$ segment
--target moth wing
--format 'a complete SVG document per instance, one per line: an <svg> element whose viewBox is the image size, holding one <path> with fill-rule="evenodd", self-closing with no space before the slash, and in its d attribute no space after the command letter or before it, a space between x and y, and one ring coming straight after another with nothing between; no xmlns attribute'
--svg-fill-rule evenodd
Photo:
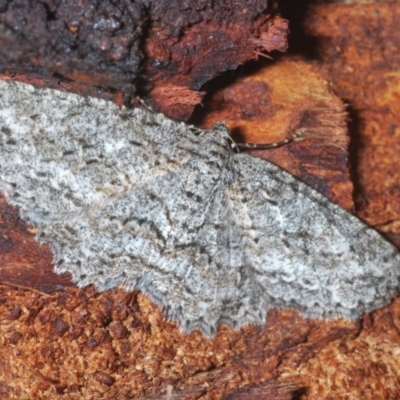
<svg viewBox="0 0 400 400"><path fill-rule="evenodd" d="M81 287L93 283L101 291L120 285L130 290L139 288L165 307L169 316L177 319L183 329L190 330L199 325L207 334L215 334L215 326L222 320L233 321L231 302L232 294L240 297L240 283L230 263L239 235L228 234L232 229L225 210L229 203L224 195L224 173L225 157L230 157L229 145L218 134L196 135L186 126L172 121L163 116L141 110L121 111L111 103L60 92L34 88L23 84L0 82L1 95L0 118L0 187L12 204L19 205L21 215L37 228L39 240L51 244L55 252L56 272L70 272Z"/></svg>
<svg viewBox="0 0 400 400"><path fill-rule="evenodd" d="M189 174L197 169L193 149L201 148L202 140L186 126L173 121L160 114L151 113L145 110L121 110L113 103L47 89L36 89L32 86L15 82L0 81L0 189L5 193L12 204L19 206L21 215L39 230L38 236L41 241L52 243L60 271L70 263L78 265L71 271L77 279L83 274L79 273L79 265L89 261L89 272L95 274L100 265L110 262L105 254L113 250L113 242L117 237L115 229L121 229L118 224L129 222L131 217L137 219L140 232L146 229L139 227L153 219L153 225L157 227L159 236L168 236L171 227L161 208L173 212L179 202L184 185L192 187L194 197L197 191L207 191L212 182L213 174L197 185ZM140 239L143 245L152 239ZM181 219L185 215L181 209Z"/></svg>
<svg viewBox="0 0 400 400"><path fill-rule="evenodd" d="M269 308L278 307L290 307L298 309L305 315L319 317L324 316L328 318L339 317L355 318L363 313L387 304L399 289L400 265L400 256L396 248L382 238L379 234L352 215L294 177L268 162L239 153L236 157L236 179L232 191L232 202L239 226L243 234L248 264L265 294Z"/></svg>

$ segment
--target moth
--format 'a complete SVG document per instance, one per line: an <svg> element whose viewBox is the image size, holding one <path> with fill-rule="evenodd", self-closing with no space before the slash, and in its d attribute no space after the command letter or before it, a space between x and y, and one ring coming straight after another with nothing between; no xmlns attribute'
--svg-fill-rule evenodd
<svg viewBox="0 0 400 400"><path fill-rule="evenodd" d="M294 308L306 316L322 318L358 318L362 313L385 306L399 290L400 256L396 248L359 220L286 172L268 162L233 150L229 130L222 122L204 131L174 121L161 114L142 109L120 109L111 102L48 89L40 89L18 82L0 81L0 188L10 203L18 207L22 217L37 230L37 241L51 245L54 255L54 268L57 273L69 272L79 287L93 284L100 291L121 287L129 291L139 289L163 308L166 317L175 321L185 333L199 327L206 336L213 337L219 325L224 324L239 327L246 323L264 324L268 308Z"/></svg>

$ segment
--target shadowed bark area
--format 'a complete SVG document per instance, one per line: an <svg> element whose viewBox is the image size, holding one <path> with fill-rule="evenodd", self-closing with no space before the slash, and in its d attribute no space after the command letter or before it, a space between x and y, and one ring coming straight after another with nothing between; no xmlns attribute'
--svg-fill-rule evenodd
<svg viewBox="0 0 400 400"><path fill-rule="evenodd" d="M358 321L304 319L291 310L271 310L264 326L246 326L239 331L222 326L214 340L207 340L198 331L188 335L181 334L174 324L164 320L162 312L140 293L127 293L119 289L97 294L93 288L77 289L68 285L68 278L53 275L51 249L34 241L34 233L2 197L0 208L0 312L2 323L0 331L0 395L6 399L64 397L118 399L237 399L251 400L264 398L321 400L335 398L400 399L400 363L396 353L400 345L400 303L397 297L386 307L366 315ZM234 53L254 55L254 47L238 45L254 37L258 47L265 36L255 29L247 36L243 33L267 15L276 13L269 3L267 14L259 14L263 1L248 7L253 16L247 20L244 3L214 2L228 19L218 17L225 36L232 35L234 45L219 60L217 51L210 53L212 69L203 68L207 50L190 53L191 38L207 33L200 41L207 49L212 22L203 16L209 2L189 2L185 15L183 2L169 2L176 18L177 32L171 27L174 16L168 16L164 26L157 17L148 18L137 30L142 53L135 76L117 72L113 75L95 63L84 72L70 75L50 66L30 63L13 64L18 79L44 86L99 96L121 104L128 99L123 93L97 89L90 85L101 84L133 93L136 85L163 110L170 112L182 108L182 116L187 119L199 97L199 88L211 94L204 99L205 111L193 120L206 126L224 118L238 141L271 142L287 138L293 130L303 129L307 132L301 140L271 152L259 151L253 154L269 159L298 176L348 210L353 210L353 183L358 215L390 236L394 242L400 243L398 230L399 146L399 26L400 4L319 5L306 9L304 4L293 0L291 14L293 52L274 61L264 61L262 67L237 70L233 82L220 84L222 77L214 78L209 87L204 82L236 62L228 63ZM280 32L275 19L267 19L260 27L270 26L265 32ZM12 45L15 33L2 22L2 34ZM150 2L140 2L142 21L150 14ZM200 22L184 20L197 13L206 21L202 32ZM55 71L77 82L51 78ZM229 18L240 15L243 22L237 27ZM164 39L157 41L157 32L166 32ZM159 6L160 18L169 8ZM4 17L7 8L1 2L0 11ZM11 72L10 65L3 64L3 71ZM191 104L185 110L179 101ZM17 74L29 71L29 76Z"/></svg>

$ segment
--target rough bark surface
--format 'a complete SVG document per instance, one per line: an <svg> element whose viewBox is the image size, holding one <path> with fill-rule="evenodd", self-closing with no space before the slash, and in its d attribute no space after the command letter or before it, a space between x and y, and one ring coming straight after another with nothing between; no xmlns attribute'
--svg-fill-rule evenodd
<svg viewBox="0 0 400 400"><path fill-rule="evenodd" d="M144 5L138 2L120 1L116 3L107 1L102 2L94 0L84 2L76 1L26 1L10 0L1 2L0 11L0 41L1 45L0 60L3 69L7 68L7 63L14 62L12 68L19 73L21 67L29 67L39 75L50 76L54 73L58 73L68 78L90 84L107 86L134 93L140 65L143 59L141 47L143 33L142 26L145 21L145 12Z"/></svg>
<svg viewBox="0 0 400 400"><path fill-rule="evenodd" d="M288 24L279 17L275 1L255 0L217 0L191 1L181 0L165 1L139 0L97 1L32 1L8 0L0 3L0 70L16 73L28 71L42 77L50 77L56 73L77 82L116 89L128 94L138 93L169 115L179 119L189 119L195 105L202 100L201 86L214 76L254 58L256 51L264 49L268 52L275 50L285 51L287 46L286 39Z"/></svg>
<svg viewBox="0 0 400 400"><path fill-rule="evenodd" d="M355 163L354 173L356 180L356 204L359 215L371 225L399 240L400 230L400 168L398 155L400 148L400 64L400 33L398 27L400 23L399 4L387 4L340 5L314 6L310 10L307 22L307 34L317 40L317 51L321 59L322 73L327 78L337 94L349 104L350 124L354 145L352 149Z"/></svg>
<svg viewBox="0 0 400 400"><path fill-rule="evenodd" d="M317 400L335 398L364 399L400 399L400 363L397 354L400 343L400 303L397 297L390 306L367 315L355 322L336 320L328 322L302 319L296 312L279 310L270 311L264 327L245 327L240 332L223 326L214 340L207 340L198 332L188 335L181 334L174 324L164 321L161 311L140 293L128 293L118 290L98 294L91 288L79 290L68 286L67 278L52 275L51 250L34 242L34 234L18 216L18 212L3 201L1 205L0 279L3 284L0 288L0 395L6 399L63 399L67 397L117 399L256 399L274 395L278 398ZM398 4L321 5L312 7L305 16L303 6L296 2L299 13L292 12L295 56L289 55L228 87L217 90L205 103L207 111L202 119L204 126L224 117L239 138L252 142L276 141L288 137L293 130L304 128L306 133L302 140L268 154L273 161L297 175L347 209L352 210L351 192L354 181L358 215L388 234L392 240L400 244L398 228L399 138L399 62ZM349 113L350 153L346 148L348 139L342 107L345 102ZM85 87L62 81L64 88L85 94ZM157 80L163 81L165 70L149 72ZM89 92L109 98L114 95L91 88ZM45 80L45 86L57 87L57 81ZM121 104L124 96L115 94L114 100ZM35 76L24 80L33 83L41 81ZM281 387L291 388L286 392L278 392ZM267 152L260 151L258 155L266 158ZM348 161L351 168L351 181L347 168Z"/></svg>

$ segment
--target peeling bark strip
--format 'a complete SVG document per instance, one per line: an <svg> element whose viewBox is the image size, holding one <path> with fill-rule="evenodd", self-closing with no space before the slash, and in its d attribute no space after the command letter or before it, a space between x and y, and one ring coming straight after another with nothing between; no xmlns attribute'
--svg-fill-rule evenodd
<svg viewBox="0 0 400 400"><path fill-rule="evenodd" d="M165 112L176 118L187 119L201 98L197 92L203 84L221 72L231 69L255 57L255 51L286 51L287 22L279 18L275 1L257 0L212 0L194 1L180 0L164 1L141 0L131 1L121 0L112 2L93 0L82 2L77 0L32 2L10 0L0 4L0 71L5 71L13 63L13 70L18 73L28 65L31 71L44 77L56 73L75 81L91 85L99 85L132 94L138 91L149 92L154 103ZM171 93L164 89L172 87L177 95L171 99Z"/></svg>
<svg viewBox="0 0 400 400"><path fill-rule="evenodd" d="M261 49L285 51L287 46L286 37L288 29L287 22L279 19L275 1L260 0L226 0L194 2L178 0L167 2L157 9L152 17L153 21L145 47L145 51L148 58L145 68L147 80L155 86L150 95L155 103L169 115L181 119L187 119L194 106L187 104L187 98L175 97L173 101L169 98L158 96L164 86L182 87L197 91L209 80L223 71L235 69L239 65L255 57L255 50Z"/></svg>

